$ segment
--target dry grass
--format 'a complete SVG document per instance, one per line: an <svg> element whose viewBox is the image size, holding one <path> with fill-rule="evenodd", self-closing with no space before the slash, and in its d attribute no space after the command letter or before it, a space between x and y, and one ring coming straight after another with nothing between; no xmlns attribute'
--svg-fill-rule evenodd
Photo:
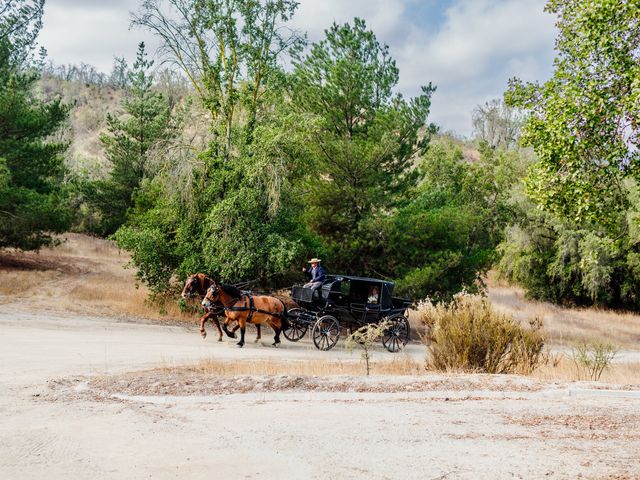
<svg viewBox="0 0 640 480"><path fill-rule="evenodd" d="M284 362L269 360L233 362L214 360L207 360L190 366L180 367L180 369L193 373L227 377L243 375L288 375L321 376L351 375L360 376L363 372L363 367L360 361L329 361L325 362L311 361L292 361ZM376 375L409 376L421 375L428 373L423 362L418 361L406 355L397 355L390 361L378 362L374 359L371 363L371 372ZM176 367L166 367L166 371L171 371Z"/></svg>
<svg viewBox="0 0 640 480"><path fill-rule="evenodd" d="M30 295L43 285L59 278L60 275L56 272L47 271L45 272L21 271L4 270L3 268L0 268L0 295L10 297Z"/></svg>
<svg viewBox="0 0 640 480"><path fill-rule="evenodd" d="M285 362L268 360L232 362L210 359L193 365L167 366L159 370L169 373L183 372L216 377L259 376L270 375L315 376L319 377L336 376L363 376L363 367L360 361L293 361ZM404 376L422 376L440 373L426 368L425 363L405 355L397 355L390 361L372 361L372 375ZM559 356L557 365L550 362L546 363L533 372L532 378L547 381L577 381L581 379L573 362L567 356ZM600 383L640 388L640 363L618 363L613 365L603 373ZM453 374L464 372L447 372Z"/></svg>
<svg viewBox="0 0 640 480"><path fill-rule="evenodd" d="M538 317L543 319L549 342L558 345L570 345L580 340L604 340L624 348L637 348L640 344L640 315L635 313L621 312L592 308L567 308L554 305L547 302L538 302L525 299L524 291L518 287L512 286L496 280L494 275L489 275L487 282L489 299L496 308L511 314L522 321L529 318Z"/></svg>
<svg viewBox="0 0 640 480"><path fill-rule="evenodd" d="M429 352L429 363L433 368L443 371L457 370L474 372L479 371L490 373L516 373L529 374L536 368L540 360L545 341L541 322L537 319L530 319L528 328L511 315L497 310L484 298L475 295L459 294L448 304L441 303L435 304L428 301L419 303L418 310L428 331L423 340Z"/></svg>
<svg viewBox="0 0 640 480"><path fill-rule="evenodd" d="M571 358L565 355L559 355L556 362L550 362L540 366L531 376L542 380L561 381L577 381L584 380ZM602 373L599 382L622 385L633 385L640 386L640 363L614 363Z"/></svg>
<svg viewBox="0 0 640 480"><path fill-rule="evenodd" d="M69 233L63 236L63 243L53 248L45 248L38 252L25 252L5 251L0 254L0 303L15 302L21 305L93 314L122 315L158 320L184 321L195 322L197 315L182 314L176 302L165 305L166 312L161 315L159 307L148 302L148 290L143 286L137 286L133 270L124 268L130 258L127 254L118 250L112 242L83 235ZM55 303L50 302L55 297Z"/></svg>

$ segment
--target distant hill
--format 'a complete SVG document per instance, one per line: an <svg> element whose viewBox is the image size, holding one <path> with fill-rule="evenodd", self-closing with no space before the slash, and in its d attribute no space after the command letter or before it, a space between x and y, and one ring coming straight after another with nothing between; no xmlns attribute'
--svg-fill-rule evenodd
<svg viewBox="0 0 640 480"><path fill-rule="evenodd" d="M106 129L106 116L108 112L118 114L119 105L124 95L124 90L108 85L100 85L75 81L62 80L51 76L46 75L38 82L38 87L45 98L62 97L63 101L71 107L69 124L70 128L65 134L71 144L67 154L67 164L73 171L86 173L90 177L95 178L103 176L107 172L107 167L102 146L99 139L100 133Z"/></svg>

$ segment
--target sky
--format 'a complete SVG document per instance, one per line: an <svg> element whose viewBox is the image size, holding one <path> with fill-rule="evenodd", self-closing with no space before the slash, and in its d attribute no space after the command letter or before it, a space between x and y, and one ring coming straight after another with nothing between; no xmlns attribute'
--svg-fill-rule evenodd
<svg viewBox="0 0 640 480"><path fill-rule="evenodd" d="M471 111L478 105L502 95L511 76L528 81L544 81L551 75L556 33L553 16L543 11L545 0L300 0L300 5L292 23L294 28L307 32L311 42L320 40L332 22L345 23L357 16L363 18L381 43L387 44L400 70L400 79L397 90L407 97L418 95L421 86L430 82L436 86L429 121L436 123L444 131L451 131L464 136L472 135ZM107 73L111 71L115 55L132 61L139 42L144 40L153 52L159 41L146 31L130 28L130 13L138 9L139 0L46 0L43 30L39 38L39 44L47 49L49 59L57 64L88 63Z"/></svg>

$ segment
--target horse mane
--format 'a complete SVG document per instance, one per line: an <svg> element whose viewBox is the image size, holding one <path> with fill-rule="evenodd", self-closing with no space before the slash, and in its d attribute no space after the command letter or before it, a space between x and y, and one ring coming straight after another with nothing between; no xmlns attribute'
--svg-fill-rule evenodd
<svg viewBox="0 0 640 480"><path fill-rule="evenodd" d="M219 288L227 294L231 296L235 299L239 299L243 297L243 292L235 286L226 284L221 284L223 285L219 285Z"/></svg>

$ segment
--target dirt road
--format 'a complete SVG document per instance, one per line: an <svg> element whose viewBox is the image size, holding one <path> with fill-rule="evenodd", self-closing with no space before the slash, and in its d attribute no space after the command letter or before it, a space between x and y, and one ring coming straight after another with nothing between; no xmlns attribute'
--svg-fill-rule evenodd
<svg viewBox="0 0 640 480"><path fill-rule="evenodd" d="M584 389L589 385L546 384L514 377L467 376L375 377L347 377L318 379L249 377L236 379L225 395L220 389L222 379L197 376L183 384L195 387L198 393L180 394L180 389L161 396L150 381L147 394L131 391L134 380L101 383L124 372L214 358L237 362L245 358L322 361L330 354L332 360L358 361L343 350L321 353L307 345L286 343L279 349L249 343L242 351L227 342L201 341L195 329L118 321L114 319L16 310L16 304L0 305L0 479L159 478L280 478L289 479L312 478L543 478L639 478L640 474L640 397L631 391L591 392ZM269 380L277 386L270 389L252 388ZM415 345L409 354L421 356L421 349Z"/></svg>

